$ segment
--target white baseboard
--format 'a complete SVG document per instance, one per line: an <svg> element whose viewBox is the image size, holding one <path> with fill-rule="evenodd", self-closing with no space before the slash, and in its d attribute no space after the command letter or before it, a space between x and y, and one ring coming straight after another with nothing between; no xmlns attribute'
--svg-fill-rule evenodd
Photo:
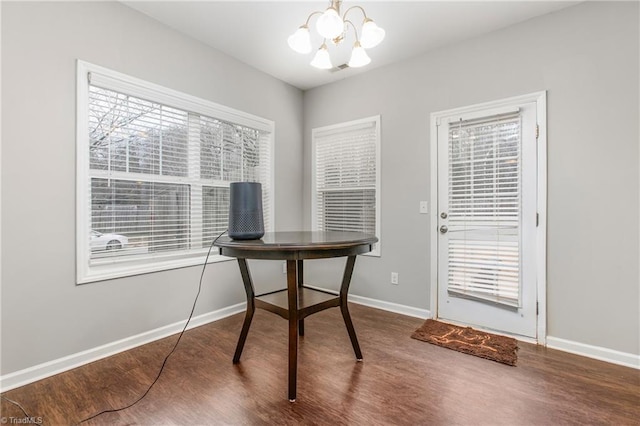
<svg viewBox="0 0 640 426"><path fill-rule="evenodd" d="M0 392L5 392L107 357L160 339L180 332L184 326L184 321L172 324L71 355L1 376L0 377ZM547 347L637 369L640 369L640 355L631 354L554 337L547 335ZM418 318L426 319L432 317L431 312L427 310L365 297L356 295L349 295L349 301L358 304ZM187 329L197 327L245 311L247 303L243 302L192 318ZM320 290L332 292L333 291L319 288Z"/></svg>
<svg viewBox="0 0 640 426"><path fill-rule="evenodd" d="M380 309L409 316L425 319L432 318L431 311L394 303L365 297L352 294L348 294L348 300L353 303ZM337 291L315 286L305 284L306 287L338 295Z"/></svg>
<svg viewBox="0 0 640 426"><path fill-rule="evenodd" d="M409 316L424 319L432 318L431 312L427 310L399 304L384 301L351 294L347 298L351 302L363 305Z"/></svg>
<svg viewBox="0 0 640 426"><path fill-rule="evenodd" d="M8 391L63 372L107 357L160 339L181 332L185 324L184 320L172 324L84 351L1 376L0 377L0 392ZM246 310L246 302L238 304L200 315L192 318L187 329L194 328L235 314Z"/></svg>
<svg viewBox="0 0 640 426"><path fill-rule="evenodd" d="M184 320L172 324L84 351L40 364L21 370L0 376L0 392L5 392L72 369L163 338L180 332L184 326ZM418 318L431 318L430 311L355 295L349 295L349 301L359 304ZM235 305L197 316L192 318L187 329L197 327L229 316L246 310L246 302ZM320 290L332 292L333 291L319 288Z"/></svg>
<svg viewBox="0 0 640 426"><path fill-rule="evenodd" d="M604 361L637 369L640 369L640 355L622 352L610 349L581 343L551 336L547 336L547 347L587 357Z"/></svg>

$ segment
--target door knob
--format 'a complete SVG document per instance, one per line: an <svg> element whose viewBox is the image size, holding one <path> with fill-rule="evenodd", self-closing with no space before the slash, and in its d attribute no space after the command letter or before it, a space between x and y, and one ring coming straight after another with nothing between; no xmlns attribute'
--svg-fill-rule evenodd
<svg viewBox="0 0 640 426"><path fill-rule="evenodd" d="M448 227L446 225L442 225L439 229L440 233L444 234L448 232Z"/></svg>
<svg viewBox="0 0 640 426"><path fill-rule="evenodd" d="M440 216L441 216L442 219L446 219L448 216L449 215L445 212L441 212Z"/></svg>

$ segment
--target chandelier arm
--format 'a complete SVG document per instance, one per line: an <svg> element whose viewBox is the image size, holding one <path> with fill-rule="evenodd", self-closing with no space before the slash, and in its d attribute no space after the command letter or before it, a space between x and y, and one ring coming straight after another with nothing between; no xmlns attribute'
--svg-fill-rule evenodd
<svg viewBox="0 0 640 426"><path fill-rule="evenodd" d="M343 15L343 21L347 22L346 21L346 16L349 12L350 10L355 9L360 9L364 16L365 21L368 18L365 11L361 6L357 5L356 5L348 8Z"/></svg>
<svg viewBox="0 0 640 426"><path fill-rule="evenodd" d="M345 24L349 24L353 29L355 34L356 42L359 42L359 38L356 26L349 20L344 20L344 21ZM343 34L346 35L346 28Z"/></svg>
<svg viewBox="0 0 640 426"><path fill-rule="evenodd" d="M306 20L306 21L304 25L308 27L310 20L313 16L319 14L323 14L323 12L321 11L315 11L311 13Z"/></svg>

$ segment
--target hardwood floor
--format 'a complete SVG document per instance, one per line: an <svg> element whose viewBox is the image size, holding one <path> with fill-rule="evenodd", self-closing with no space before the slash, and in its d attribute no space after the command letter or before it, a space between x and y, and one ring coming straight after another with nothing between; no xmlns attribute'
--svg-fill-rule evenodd
<svg viewBox="0 0 640 426"><path fill-rule="evenodd" d="M125 411L105 414L83 424L202 425L271 424L392 425L536 425L569 424L640 425L640 371L520 342L519 359L515 368L411 339L410 334L424 321L351 303L350 309L365 361L356 362L339 309L331 309L306 318L305 337L299 340L298 401L290 404L287 399L287 322L275 315L261 310L256 311L240 363L233 366L232 358L244 315L237 315L188 331L168 363L158 383L140 403ZM175 342L176 335L5 393L6 397L20 402L30 416L41 417L44 425L75 424L99 411L125 405L136 399L153 380L164 358ZM2 418L24 418L19 408L2 399Z"/></svg>

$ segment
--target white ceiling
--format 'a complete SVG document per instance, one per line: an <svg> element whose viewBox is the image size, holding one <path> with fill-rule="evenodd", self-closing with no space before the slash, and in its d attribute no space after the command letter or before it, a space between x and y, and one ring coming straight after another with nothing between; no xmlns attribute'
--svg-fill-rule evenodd
<svg viewBox="0 0 640 426"><path fill-rule="evenodd" d="M304 56L294 52L287 46L287 37L303 24L312 11L325 9L330 2L300 0L288 2L255 1L122 1L127 5L169 26L264 72L304 90L338 80L421 54L426 51L474 37L579 3L563 1L358 1L344 0L341 12L354 5L363 6L368 16L386 31L386 39L379 45L367 51L372 60L368 66L337 71L315 69L309 65L314 52ZM353 40L346 39L339 47L329 45L333 66L347 63ZM346 16L359 26L362 16L360 10L354 9ZM322 41L310 25L314 46L319 47ZM316 23L313 17L310 24Z"/></svg>

